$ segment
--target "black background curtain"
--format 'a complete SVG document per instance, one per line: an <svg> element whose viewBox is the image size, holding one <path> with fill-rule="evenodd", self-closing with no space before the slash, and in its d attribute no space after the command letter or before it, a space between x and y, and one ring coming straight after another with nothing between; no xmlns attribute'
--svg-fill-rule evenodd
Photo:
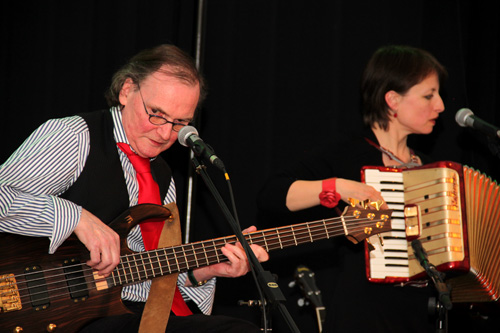
<svg viewBox="0 0 500 333"><path fill-rule="evenodd" d="M260 223L255 198L268 176L319 143L336 139L346 131L359 131L361 127L359 104L359 80L363 67L374 50L385 44L406 44L424 48L434 54L449 71L449 79L442 84L442 96L446 106L432 135L412 138L412 146L438 160L451 160L471 166L496 179L500 176L498 153L492 151L498 142L490 143L482 133L456 125L454 117L459 108L468 107L479 117L492 124L500 125L498 113L499 75L500 17L498 4L463 0L370 1L356 0L320 1L206 0L205 5L202 50L202 70L208 81L209 95L199 114L197 125L201 137L214 148L227 167L242 227ZM18 4L7 2L2 5L1 18L2 51L0 55L1 98L3 109L1 162L5 160L39 124L48 119L106 107L103 95L112 74L128 58L142 49L162 43L172 43L195 55L198 0L117 1L41 1ZM232 234L219 208L202 182L196 176L194 208L190 237L192 241ZM214 313L225 312L258 320L260 314L257 308L236 307L237 300L257 297L252 279L248 276L236 280L219 279ZM187 149L177 145L163 155L175 169L179 193L178 204L183 212L186 180L190 163ZM208 171L224 198L228 200L227 184L219 171L209 167ZM271 271L279 262L271 260L266 266Z"/></svg>

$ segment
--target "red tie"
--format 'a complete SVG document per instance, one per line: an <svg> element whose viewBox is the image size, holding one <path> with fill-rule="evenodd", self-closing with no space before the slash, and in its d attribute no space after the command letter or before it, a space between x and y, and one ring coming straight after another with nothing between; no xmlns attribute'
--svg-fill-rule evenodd
<svg viewBox="0 0 500 333"><path fill-rule="evenodd" d="M145 203L161 204L160 194L158 185L154 180L151 173L150 162L148 158L141 157L133 152L128 144L122 143L117 143L118 147L126 154L135 169L139 187L138 204ZM142 222L140 226L145 248L147 251L152 250L157 248L159 240L163 227L164 221L154 221L150 222ZM192 313L183 299L177 286L176 287L172 307L174 314L178 316L187 316L192 314Z"/></svg>

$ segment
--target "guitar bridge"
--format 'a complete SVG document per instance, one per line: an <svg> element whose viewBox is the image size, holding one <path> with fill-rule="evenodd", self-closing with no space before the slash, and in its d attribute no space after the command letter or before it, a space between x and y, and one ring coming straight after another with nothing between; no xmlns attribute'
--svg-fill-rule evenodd
<svg viewBox="0 0 500 333"><path fill-rule="evenodd" d="M22 306L16 280L13 274L9 274L0 276L0 313L21 310Z"/></svg>

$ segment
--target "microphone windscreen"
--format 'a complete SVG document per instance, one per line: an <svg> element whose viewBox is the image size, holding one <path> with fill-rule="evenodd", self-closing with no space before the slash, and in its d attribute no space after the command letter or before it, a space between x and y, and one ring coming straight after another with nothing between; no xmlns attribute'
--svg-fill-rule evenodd
<svg viewBox="0 0 500 333"><path fill-rule="evenodd" d="M193 134L198 135L198 132L195 127L191 126L184 126L178 133L178 140L181 145L188 147L187 140L188 137Z"/></svg>
<svg viewBox="0 0 500 333"><path fill-rule="evenodd" d="M466 127L470 125L466 122L467 118L475 114L469 109L467 108L461 108L456 114L455 119L458 124L462 127Z"/></svg>

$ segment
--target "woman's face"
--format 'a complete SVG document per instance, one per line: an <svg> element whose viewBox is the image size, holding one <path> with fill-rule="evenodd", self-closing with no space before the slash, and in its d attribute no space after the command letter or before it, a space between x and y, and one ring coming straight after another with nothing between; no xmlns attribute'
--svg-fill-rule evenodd
<svg viewBox="0 0 500 333"><path fill-rule="evenodd" d="M439 80L437 74L432 73L419 83L410 88L406 94L402 95L398 95L396 104L391 109L398 114L392 118L392 125L396 126L409 134L427 134L431 133L439 114L444 111L444 104L439 93Z"/></svg>

